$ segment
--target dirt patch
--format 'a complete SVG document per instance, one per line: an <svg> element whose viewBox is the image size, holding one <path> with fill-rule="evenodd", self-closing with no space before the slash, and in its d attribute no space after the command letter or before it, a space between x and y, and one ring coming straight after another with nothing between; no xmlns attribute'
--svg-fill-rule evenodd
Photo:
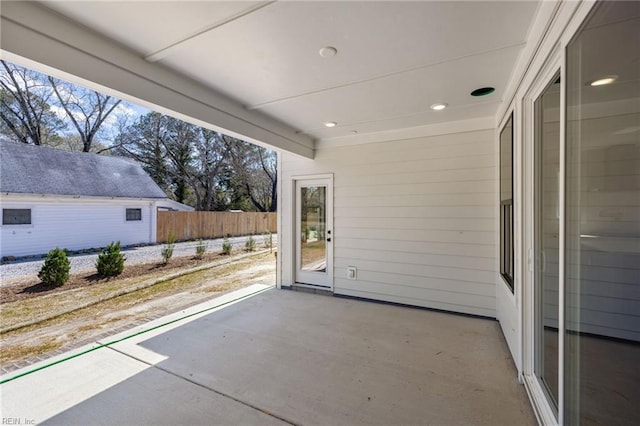
<svg viewBox="0 0 640 426"><path fill-rule="evenodd" d="M214 267L184 274L168 280L158 280L155 284L142 286L138 289L91 303L87 306L54 316L31 325L1 334L0 362L5 373L27 365L31 363L145 323L153 319L179 311L225 293L254 283L275 284L275 256L269 252L232 260ZM216 256L200 260L190 258L174 259L165 267L157 264L132 266L124 270L132 275L110 281L92 280L88 274L75 277L78 283L71 287L64 286L39 292L26 292L14 289L14 293L25 296L3 304L1 315L3 323L30 315L38 315L54 306L59 309L99 296L95 291L99 289L108 293L119 287L125 288L156 277L186 270L191 271L194 266L225 259ZM25 289L30 287L26 284L21 284ZM133 275L134 271L138 271L139 275Z"/></svg>
<svg viewBox="0 0 640 426"><path fill-rule="evenodd" d="M49 295L78 288L85 288L91 286L116 280L123 280L158 273L163 273L193 267L229 257L221 254L211 253L205 253L200 259L193 256L187 256L172 258L166 265L162 263L154 262L132 265L126 265L122 274L115 278L109 280L101 278L95 273L87 272L71 275L69 279L64 285L57 287L48 286L40 282L40 280L32 277L25 281L23 280L17 284L0 287L0 304L7 303L19 300L45 295Z"/></svg>

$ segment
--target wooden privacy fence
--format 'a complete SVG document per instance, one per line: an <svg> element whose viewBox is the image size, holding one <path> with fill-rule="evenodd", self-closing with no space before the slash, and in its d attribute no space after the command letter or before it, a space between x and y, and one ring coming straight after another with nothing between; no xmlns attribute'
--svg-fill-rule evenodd
<svg viewBox="0 0 640 426"><path fill-rule="evenodd" d="M263 234L268 232L277 233L277 224L276 213L250 212L221 212L199 211L184 212L164 211L159 211L157 215L157 243L165 243L171 234L177 241L183 240L217 238L228 236L254 235Z"/></svg>

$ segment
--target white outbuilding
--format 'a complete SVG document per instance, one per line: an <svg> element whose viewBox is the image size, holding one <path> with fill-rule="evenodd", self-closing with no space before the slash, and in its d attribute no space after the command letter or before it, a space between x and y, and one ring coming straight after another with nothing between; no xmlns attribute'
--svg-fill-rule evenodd
<svg viewBox="0 0 640 426"><path fill-rule="evenodd" d="M156 219L158 210L194 210L190 207L168 199L165 193L135 161L127 158L66 151L3 140L0 144L0 207L2 211L2 223L0 227L0 257L19 256L47 253L51 249L57 247L73 250L102 247L114 241L120 241L122 245L156 242Z"/></svg>

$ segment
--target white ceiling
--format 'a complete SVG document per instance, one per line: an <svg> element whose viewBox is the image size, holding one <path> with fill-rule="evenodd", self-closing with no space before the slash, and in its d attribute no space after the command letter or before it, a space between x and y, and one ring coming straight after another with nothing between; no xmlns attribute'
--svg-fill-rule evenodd
<svg viewBox="0 0 640 426"><path fill-rule="evenodd" d="M440 123L494 116L536 13L538 2L519 1L499 2L416 1L412 2L290 1L269 2L165 1L55 1L44 2L46 6L129 48L148 61L168 67L237 101L247 109L259 111L319 140ZM487 97L475 98L469 95L472 89L492 85L497 91ZM317 53L323 46L333 46L339 51L335 57L323 58ZM429 108L435 102L445 102L450 106L440 113ZM337 126L329 129L323 126L324 121L338 122Z"/></svg>

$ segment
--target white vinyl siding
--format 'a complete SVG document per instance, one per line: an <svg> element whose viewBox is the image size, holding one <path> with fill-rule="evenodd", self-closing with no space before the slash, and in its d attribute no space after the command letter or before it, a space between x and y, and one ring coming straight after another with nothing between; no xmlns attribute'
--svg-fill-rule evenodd
<svg viewBox="0 0 640 426"><path fill-rule="evenodd" d="M19 256L45 253L56 247L73 250L106 246L113 241L121 241L122 245L152 242L150 236L155 237L151 232L150 216L152 211L148 201L125 201L126 208L139 208L142 212L142 221L125 222L125 207L122 202L110 201L106 202L82 200L36 199L29 200L15 199L5 196L0 203L2 208L20 208L28 203L32 210L32 225L0 227L1 246L0 256Z"/></svg>
<svg viewBox="0 0 640 426"><path fill-rule="evenodd" d="M495 317L496 250L494 130L487 130L344 147L320 148L313 161L284 154L282 164L282 248L283 258L282 285L292 284L292 177L314 174L334 173L334 274L335 293L459 312ZM358 267L357 280L347 280L347 266Z"/></svg>

